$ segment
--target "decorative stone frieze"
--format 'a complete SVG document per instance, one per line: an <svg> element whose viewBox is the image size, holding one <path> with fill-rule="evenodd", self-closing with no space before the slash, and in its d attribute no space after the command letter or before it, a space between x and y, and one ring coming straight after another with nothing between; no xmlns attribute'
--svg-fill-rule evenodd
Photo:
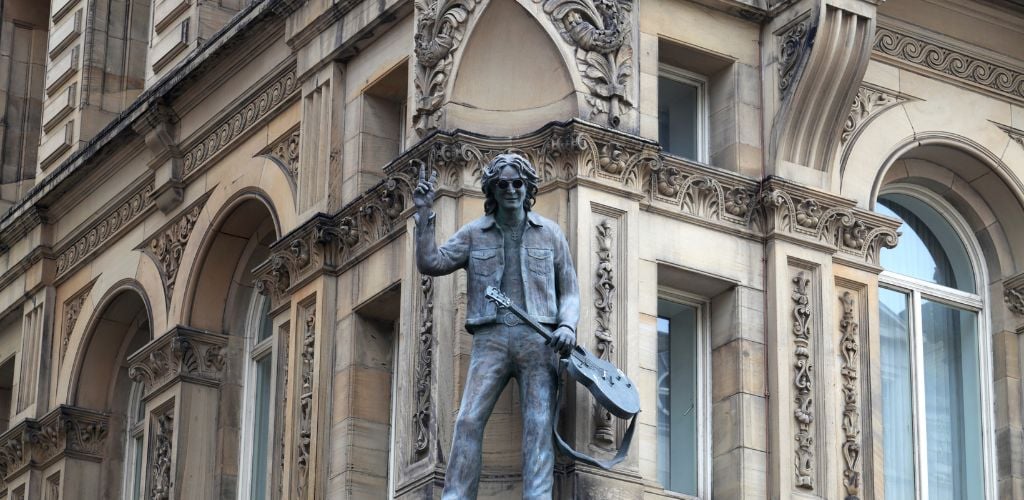
<svg viewBox="0 0 1024 500"><path fill-rule="evenodd" d="M436 129L440 118L436 113L444 103L446 90L453 66L455 53L460 47L470 18L481 0L418 0L414 2L416 21L416 32L414 36L416 61L414 79L416 111L413 118L415 130L422 136Z"/></svg>
<svg viewBox="0 0 1024 500"><path fill-rule="evenodd" d="M418 349L415 368L416 392L416 409L413 416L415 441L413 451L417 457L423 456L429 450L431 439L431 423L433 418L432 399L433 347L434 342L433 319L433 278L429 276L420 276L420 297L418 339Z"/></svg>
<svg viewBox="0 0 1024 500"><path fill-rule="evenodd" d="M612 327L612 316L614 307L616 287L613 254L615 236L611 221L604 219L595 226L596 250L597 263L595 272L594 293L595 320L597 325L594 331L595 353L599 358L610 361L615 348ZM595 402L593 409L595 420L593 439L604 446L614 444L614 429L610 412Z"/></svg>
<svg viewBox="0 0 1024 500"><path fill-rule="evenodd" d="M173 447L174 439L174 408L173 404L166 407L153 417L153 422L151 432L152 438L151 453L149 465L150 487L150 500L168 500L171 494L172 484Z"/></svg>
<svg viewBox="0 0 1024 500"><path fill-rule="evenodd" d="M339 274L406 229L405 220L412 212L410 192L422 163L428 171L438 171L438 193L453 196L466 191L478 192L482 169L495 155L509 151L520 152L536 166L542 186L582 184L640 200L641 208L759 241L767 236L788 238L815 245L854 265L877 267L879 250L896 245L898 221L856 207L853 201L775 178L762 182L731 172L660 153L656 143L575 120L560 124L552 124L526 136L514 138L490 138L458 132L433 134L384 167L386 178L334 215L317 215L271 246L271 256L254 270L256 288L279 306L289 290L302 285L322 272Z"/></svg>
<svg viewBox="0 0 1024 500"><path fill-rule="evenodd" d="M151 195L154 188L152 180L134 191L121 201L113 206L83 231L79 233L66 244L59 246L57 252L56 272L58 281L87 260L91 255L104 246L113 242L139 221L154 205Z"/></svg>
<svg viewBox="0 0 1024 500"><path fill-rule="evenodd" d="M227 336L197 330L179 324L167 333L156 338L129 358L129 377L138 382L144 383L147 396L158 392L174 380L185 380L206 385L217 385L222 378L226 360L224 350L227 343Z"/></svg>
<svg viewBox="0 0 1024 500"><path fill-rule="evenodd" d="M1022 147L1024 147L1024 130L1014 128L1009 126L994 122L992 122L1001 130L1008 135L1011 140L1016 143Z"/></svg>
<svg viewBox="0 0 1024 500"><path fill-rule="evenodd" d="M257 155L269 158L282 169L283 172L291 179L293 183L297 181L298 175L300 144L300 128L297 126L275 141Z"/></svg>
<svg viewBox="0 0 1024 500"><path fill-rule="evenodd" d="M28 468L43 468L64 457L95 461L103 461L109 429L109 415L76 407L61 405L39 419L27 418L13 428L0 435L0 478L6 480L20 474Z"/></svg>
<svg viewBox="0 0 1024 500"><path fill-rule="evenodd" d="M595 120L603 116L607 124L613 128L619 128L622 115L633 111L633 103L630 96L633 76L632 20L633 0L543 0L543 9L566 42L576 49L576 63L583 82L590 92L584 99L590 107L588 119Z"/></svg>
<svg viewBox="0 0 1024 500"><path fill-rule="evenodd" d="M276 113L277 109L299 96L300 85L297 80L294 65L270 81L221 120L195 144L187 147L183 160L184 176L187 178L193 175L218 155L228 150L229 146L252 131L260 124Z"/></svg>
<svg viewBox="0 0 1024 500"><path fill-rule="evenodd" d="M144 252L153 259L159 270L164 285L165 299L169 302L176 283L176 278L184 250L209 194L203 196L186 209L170 223L159 230L156 235L148 239L142 248Z"/></svg>
<svg viewBox="0 0 1024 500"><path fill-rule="evenodd" d="M299 360L300 377L297 420L295 444L295 498L302 499L306 498L309 481L309 471L312 434L313 378L315 355L316 331L315 333L316 320L315 309L309 309L306 316Z"/></svg>
<svg viewBox="0 0 1024 500"><path fill-rule="evenodd" d="M843 308L842 318L839 323L840 339L841 369L843 401L842 425L843 433L842 452L843 466L843 483L846 493L846 500L858 500L861 488L860 464L860 442L861 428L859 406L859 352L860 348L859 327L855 314L855 304L853 294L845 291L839 298Z"/></svg>
<svg viewBox="0 0 1024 500"><path fill-rule="evenodd" d="M879 26L874 35L873 49L875 53L906 64L910 67L944 75L958 81L982 88L1001 96L1010 98L1017 101L1024 99L1024 70L999 62L970 54L949 44L933 40L923 33L912 33L893 26Z"/></svg>
<svg viewBox="0 0 1024 500"><path fill-rule="evenodd" d="M1024 272L1004 280L1003 284L1004 292L1004 300L1009 310L1015 314L1020 316L1024 316Z"/></svg>
<svg viewBox="0 0 1024 500"><path fill-rule="evenodd" d="M794 373L793 382L795 393L794 402L795 436L795 486L801 489L815 490L814 477L815 472L814 443L813 366L811 351L811 335L810 320L812 313L808 291L810 279L805 277L804 272L799 272L792 280L795 286L792 298L794 303L793 314Z"/></svg>
<svg viewBox="0 0 1024 500"><path fill-rule="evenodd" d="M91 290L94 281L92 281L65 301L63 307L63 319L60 348L61 360L63 359L70 341L70 337L76 325L81 311Z"/></svg>

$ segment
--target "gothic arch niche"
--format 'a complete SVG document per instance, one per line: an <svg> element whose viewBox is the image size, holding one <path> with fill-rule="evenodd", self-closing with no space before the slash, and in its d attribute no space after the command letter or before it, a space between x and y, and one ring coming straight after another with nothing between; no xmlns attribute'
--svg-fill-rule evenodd
<svg viewBox="0 0 1024 500"><path fill-rule="evenodd" d="M518 135L534 130L551 121L563 121L578 115L577 98L572 78L563 56L549 35L531 14L514 0L491 0L475 24L456 63L455 75L446 120L448 130L461 129L492 135Z"/></svg>
<svg viewBox="0 0 1024 500"><path fill-rule="evenodd" d="M152 338L150 308L138 285L133 283L123 283L114 287L97 309L103 312L93 317L77 361L77 369L69 400L71 405L110 414L108 437L105 442L103 453L105 459L101 471L100 486L103 498L121 498L122 479L126 425L133 383L129 377L127 360L129 356L147 344Z"/></svg>

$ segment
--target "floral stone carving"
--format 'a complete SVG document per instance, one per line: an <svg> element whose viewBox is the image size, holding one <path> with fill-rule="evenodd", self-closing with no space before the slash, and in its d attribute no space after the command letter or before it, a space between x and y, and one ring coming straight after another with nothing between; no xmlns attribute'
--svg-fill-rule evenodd
<svg viewBox="0 0 1024 500"><path fill-rule="evenodd" d="M160 230L158 234L150 239L144 248L145 253L153 259L158 267L165 286L165 298L168 302L174 289L181 259L193 229L206 202L208 196L203 196L174 220L170 225Z"/></svg>
<svg viewBox="0 0 1024 500"><path fill-rule="evenodd" d="M414 80L416 95L416 109L413 120L416 131L422 136L437 128L438 117L435 113L444 102L444 95L454 62L454 53L459 48L464 37L469 18L480 0L416 0L414 4L417 18L414 38L416 61Z"/></svg>
<svg viewBox="0 0 1024 500"><path fill-rule="evenodd" d="M853 294L845 291L839 298L843 308L843 314L839 326L841 336L840 341L842 388L844 405L843 409L842 426L844 437L842 445L843 468L843 482L846 493L846 500L855 500L859 498L861 481L859 469L860 455L860 436L861 430L859 404L859 326L856 321Z"/></svg>
<svg viewBox="0 0 1024 500"><path fill-rule="evenodd" d="M421 288L420 307L419 311L420 321L418 333L418 350L415 367L416 389L416 410L414 414L415 440L414 450L416 454L423 454L429 450L430 440L430 426L432 418L432 397L431 388L433 365L433 344L434 340L433 323L433 278L429 276L420 277Z"/></svg>
<svg viewBox="0 0 1024 500"><path fill-rule="evenodd" d="M814 490L814 440L812 424L814 420L812 376L813 368L811 357L811 329L809 325L811 314L810 299L808 295L809 279L804 277L804 273L800 272L792 280L795 286L792 296L794 303L793 315L794 355L794 375L795 401L794 417L796 424L796 432L794 438L796 443L795 456L795 483L798 488L810 490Z"/></svg>
<svg viewBox="0 0 1024 500"><path fill-rule="evenodd" d="M179 325L169 332L158 337L129 358L129 377L145 384L147 394L159 390L169 382L179 377L199 383L216 384L221 380L226 360L224 350L228 340L225 336L207 333Z"/></svg>

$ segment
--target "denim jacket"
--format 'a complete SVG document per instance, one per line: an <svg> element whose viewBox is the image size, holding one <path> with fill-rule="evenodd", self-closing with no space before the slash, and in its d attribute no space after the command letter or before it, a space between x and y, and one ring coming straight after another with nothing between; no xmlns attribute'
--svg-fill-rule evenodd
<svg viewBox="0 0 1024 500"><path fill-rule="evenodd" d="M463 226L440 249L436 245L433 213L426 222L420 220L416 232L417 258L416 262L420 273L430 276L447 275L458 269L466 269L468 298L466 327L472 334L474 327L498 321L496 305L484 296L487 286L500 287L505 264L503 235L492 215L486 215ZM566 238L557 224L528 210L527 223L522 236L523 251L521 255L526 312L538 322L554 326L566 326L575 333L579 315L579 293L576 274Z"/></svg>

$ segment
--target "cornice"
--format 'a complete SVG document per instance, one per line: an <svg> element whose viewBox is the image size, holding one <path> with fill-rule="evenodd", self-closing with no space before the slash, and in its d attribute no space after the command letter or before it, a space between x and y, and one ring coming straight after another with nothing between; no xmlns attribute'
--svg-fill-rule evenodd
<svg viewBox="0 0 1024 500"><path fill-rule="evenodd" d="M920 30L885 22L877 26L873 46L873 57L892 62L911 70L930 75L937 75L956 83L980 90L997 97L1019 104L1024 103L1024 68L1014 63L1000 60L994 56L982 55L971 49L955 45L953 41L940 39Z"/></svg>
<svg viewBox="0 0 1024 500"><path fill-rule="evenodd" d="M129 377L144 384L146 399L161 392L175 382L183 381L217 387L223 376L223 372L226 361L224 349L227 343L227 336L192 328L179 324L166 333L156 338L128 358Z"/></svg>
<svg viewBox="0 0 1024 500"><path fill-rule="evenodd" d="M39 419L27 418L0 435L0 476L5 482L29 469L39 469L50 465L62 458L68 457L97 462L103 460L109 428L109 415L82 408L61 405Z"/></svg>

